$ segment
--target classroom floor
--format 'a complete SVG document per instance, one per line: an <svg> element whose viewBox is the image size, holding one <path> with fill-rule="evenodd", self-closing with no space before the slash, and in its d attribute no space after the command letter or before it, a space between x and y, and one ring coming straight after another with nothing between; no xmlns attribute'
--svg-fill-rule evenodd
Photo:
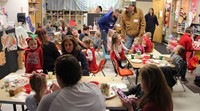
<svg viewBox="0 0 200 111"><path fill-rule="evenodd" d="M200 94L196 93L194 93L186 87L185 86L186 92L184 92L182 87L179 81L173 88L173 94L172 92L173 97L174 111L199 111L200 105L199 107L200 99ZM104 69L106 76L112 76L114 79L115 75L111 61L107 61L106 65ZM2 111L12 111L13 109L12 105L6 104L2 104L2 108L1 106ZM97 63L102 59L98 54L97 54L96 53ZM123 80L127 85L128 87L132 87L131 86L127 80ZM24 73L24 69L20 69L22 70L18 70L17 73ZM17 106L17 111L21 111L21 106ZM134 75L130 78L132 78L133 82L135 82L135 75ZM103 74L101 72L96 75L97 76L103 76ZM187 75L188 78L191 75ZM101 53L100 55L102 55Z"/></svg>

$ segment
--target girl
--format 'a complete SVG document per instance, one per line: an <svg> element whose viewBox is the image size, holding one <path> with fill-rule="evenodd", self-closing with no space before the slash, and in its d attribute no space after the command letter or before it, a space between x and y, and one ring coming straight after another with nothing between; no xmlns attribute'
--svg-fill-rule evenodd
<svg viewBox="0 0 200 111"><path fill-rule="evenodd" d="M88 59L89 69L90 71L94 71L98 69L98 66L96 62L95 50L92 46L91 48L92 44L92 40L88 37L84 37L83 42L84 43L86 47L86 52L85 50L87 61Z"/></svg>
<svg viewBox="0 0 200 111"><path fill-rule="evenodd" d="M107 39L107 53L110 54L111 47L112 41L112 37L114 33L114 30L110 29L109 28Z"/></svg>
<svg viewBox="0 0 200 111"><path fill-rule="evenodd" d="M33 74L30 78L29 83L31 87L31 88L35 93L36 94L32 94L28 95L25 101L25 103L29 111L36 111L37 109L37 107L41 99L45 94L47 90L47 83L46 79L44 75L37 74Z"/></svg>
<svg viewBox="0 0 200 111"><path fill-rule="evenodd" d="M115 33L112 37L111 53L110 56L111 60L112 60L116 59L119 65L119 67L123 68L121 61L125 59L125 54L124 50L128 50L124 45L121 40L121 36L117 33Z"/></svg>
<svg viewBox="0 0 200 111"><path fill-rule="evenodd" d="M25 49L25 65L26 71L24 72L29 73L33 73L31 72L36 71L37 73L37 71L42 69L43 67L43 51L41 47L41 43L39 39L37 38L28 37L27 40L26 38L28 44L28 48Z"/></svg>
<svg viewBox="0 0 200 111"><path fill-rule="evenodd" d="M142 55L145 51L144 48L142 45L142 38L140 37L135 37L134 40L134 42L130 51L130 53L134 53L134 54L138 51L140 51Z"/></svg>
<svg viewBox="0 0 200 111"><path fill-rule="evenodd" d="M153 45L151 41L151 32L148 32L144 34L142 38L143 39L142 44L144 46L145 52L150 53L153 49Z"/></svg>
<svg viewBox="0 0 200 111"><path fill-rule="evenodd" d="M139 75L141 76L141 89L144 93L144 94L139 100L137 103L137 111L173 111L173 105L171 93L171 89L168 86L163 73L162 72L156 65L152 64L146 64L140 71ZM128 111L134 111L134 110L131 103L130 103L128 99L126 99L120 98L122 103L126 108L127 106Z"/></svg>

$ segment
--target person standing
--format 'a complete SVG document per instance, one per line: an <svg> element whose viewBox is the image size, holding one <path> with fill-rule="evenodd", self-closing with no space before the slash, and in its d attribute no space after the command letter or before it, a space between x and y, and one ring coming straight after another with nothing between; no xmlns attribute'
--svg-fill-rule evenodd
<svg viewBox="0 0 200 111"><path fill-rule="evenodd" d="M118 9L113 10L115 11L110 11L101 18L99 19L98 23L100 30L102 36L103 44L107 52L107 37L108 31L109 29L113 29L114 26L116 21L117 21L117 19L120 13L120 10Z"/></svg>
<svg viewBox="0 0 200 111"><path fill-rule="evenodd" d="M145 23L144 15L142 10L138 8L135 8L137 7L133 4L130 4L122 14L122 18L120 19L122 19L121 23L120 27L121 25L121 37L124 39L126 39L126 46L129 50L131 48L133 41L134 43L134 38L137 37L142 37L144 33L146 24Z"/></svg>
<svg viewBox="0 0 200 111"><path fill-rule="evenodd" d="M146 23L146 27L145 31L147 32L151 32L152 36L151 35L151 40L153 40L154 30L155 32L155 26L157 25L158 26L159 25L156 15L154 13L154 9L152 8L150 8L149 11L145 16Z"/></svg>

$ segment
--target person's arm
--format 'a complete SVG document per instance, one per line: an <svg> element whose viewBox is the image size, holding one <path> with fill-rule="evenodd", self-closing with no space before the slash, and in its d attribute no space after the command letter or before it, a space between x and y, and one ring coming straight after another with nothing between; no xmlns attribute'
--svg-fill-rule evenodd
<svg viewBox="0 0 200 111"><path fill-rule="evenodd" d="M84 53L80 51L79 56L78 54L78 59L81 63L82 71L83 75L89 75L89 71L88 66L89 68L88 63L88 62Z"/></svg>
<svg viewBox="0 0 200 111"><path fill-rule="evenodd" d="M104 24L108 22L108 19L107 14L102 17L101 18L98 22L98 24L101 30L105 30Z"/></svg>
<svg viewBox="0 0 200 111"><path fill-rule="evenodd" d="M122 15L120 24L121 28L121 37L125 40L126 39L125 32L125 24L123 16L123 13Z"/></svg>
<svg viewBox="0 0 200 111"><path fill-rule="evenodd" d="M187 44L186 42L187 48L186 50L189 51L194 51L194 49L192 45L192 40L190 40L192 39L188 40Z"/></svg>
<svg viewBox="0 0 200 111"><path fill-rule="evenodd" d="M89 48L86 52L87 53L87 57L86 57L88 61L92 61L93 57L92 52Z"/></svg>
<svg viewBox="0 0 200 111"><path fill-rule="evenodd" d="M129 110L127 111L134 111L132 104L127 100L122 98L119 96L120 99L124 107L125 107Z"/></svg>
<svg viewBox="0 0 200 111"><path fill-rule="evenodd" d="M126 47L121 40L121 44L124 50L130 50L127 48Z"/></svg>
<svg viewBox="0 0 200 111"><path fill-rule="evenodd" d="M158 20L156 15L154 15L155 17L155 24L158 26L159 25Z"/></svg>
<svg viewBox="0 0 200 111"><path fill-rule="evenodd" d="M143 12L142 11L141 9L140 12L140 28L139 37L142 37L145 31L146 23Z"/></svg>

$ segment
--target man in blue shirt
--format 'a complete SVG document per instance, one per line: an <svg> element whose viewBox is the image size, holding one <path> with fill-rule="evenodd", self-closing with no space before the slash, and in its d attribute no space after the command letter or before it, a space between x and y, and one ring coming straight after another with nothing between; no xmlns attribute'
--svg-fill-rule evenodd
<svg viewBox="0 0 200 111"><path fill-rule="evenodd" d="M113 29L114 26L116 21L117 21L117 19L120 13L120 10L118 9L113 10L115 11L110 11L101 18L100 19L98 22L98 23L100 30L103 41L103 44L107 52L107 34L109 29Z"/></svg>

